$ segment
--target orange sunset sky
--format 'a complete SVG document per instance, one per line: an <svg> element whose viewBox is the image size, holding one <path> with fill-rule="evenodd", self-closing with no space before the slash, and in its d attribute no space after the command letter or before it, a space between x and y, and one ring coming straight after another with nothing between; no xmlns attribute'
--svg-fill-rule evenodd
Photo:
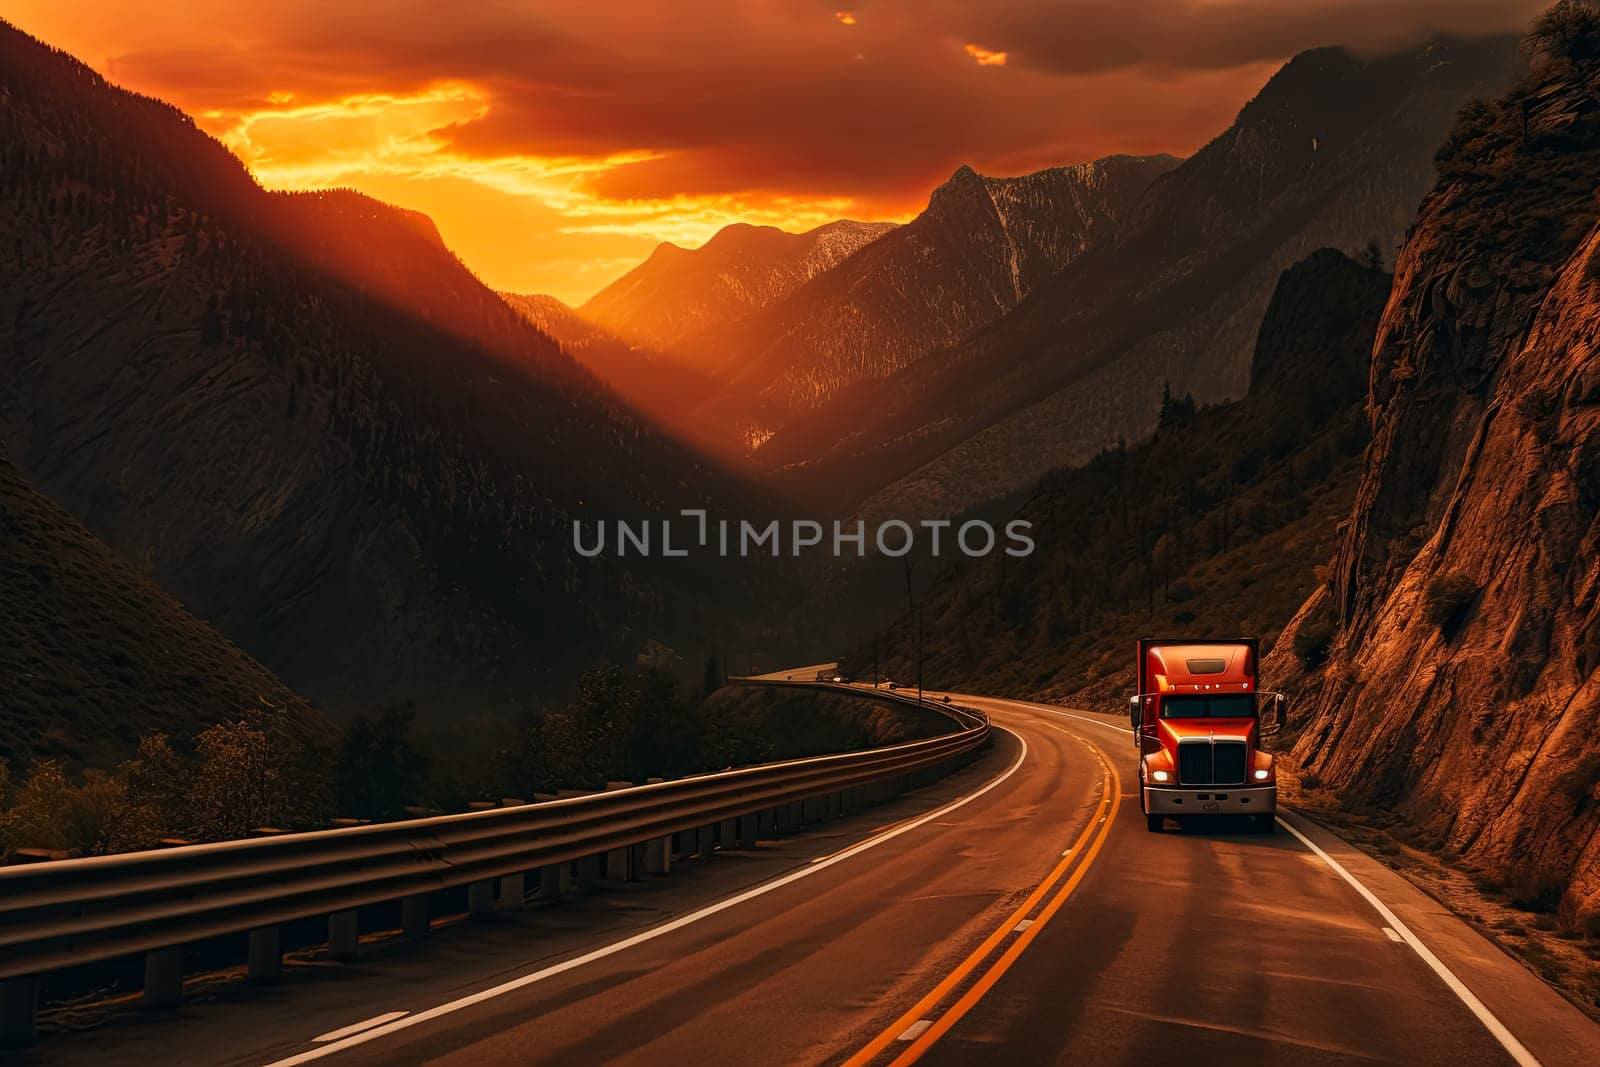
<svg viewBox="0 0 1600 1067"><path fill-rule="evenodd" d="M963 162L991 174L1017 173L1117 152L1188 154L1221 129L1284 59L1303 48L1338 42L1373 51L1410 43L1431 27L1466 32L1523 28L1542 3L1506 0L1031 0L824 3L598 0L534 2L290 0L269 4L10 0L3 16L27 32L72 53L123 86L171 101L229 146L269 188L348 186L433 216L448 244L492 287L580 301L667 240L693 246L733 220L804 229L836 217L903 220L924 206L929 190Z"/></svg>

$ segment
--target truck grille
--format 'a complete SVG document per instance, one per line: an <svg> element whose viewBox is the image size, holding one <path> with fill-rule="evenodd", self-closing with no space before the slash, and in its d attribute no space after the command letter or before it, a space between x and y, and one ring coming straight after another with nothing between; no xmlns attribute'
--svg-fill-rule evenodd
<svg viewBox="0 0 1600 1067"><path fill-rule="evenodd" d="M1183 741L1177 745L1177 759L1179 782L1185 785L1212 785L1212 744L1208 741Z"/></svg>
<svg viewBox="0 0 1600 1067"><path fill-rule="evenodd" d="M1243 741L1225 741L1194 740L1180 742L1177 747L1177 764L1179 784L1201 786L1224 785L1243 785L1246 780L1246 747Z"/></svg>
<svg viewBox="0 0 1600 1067"><path fill-rule="evenodd" d="M1213 743L1214 784L1238 785L1246 782L1246 746L1242 741L1217 741Z"/></svg>

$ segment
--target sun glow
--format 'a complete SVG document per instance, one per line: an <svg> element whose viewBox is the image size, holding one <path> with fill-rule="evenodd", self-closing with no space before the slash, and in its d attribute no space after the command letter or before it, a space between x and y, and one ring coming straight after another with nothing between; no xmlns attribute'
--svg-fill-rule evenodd
<svg viewBox="0 0 1600 1067"><path fill-rule="evenodd" d="M974 59L979 66L1006 66L1008 59L1008 53L1004 51L993 51L972 43L967 43L964 47L965 53Z"/></svg>
<svg viewBox="0 0 1600 1067"><path fill-rule="evenodd" d="M416 91L360 93L312 103L289 92L269 92L262 103L246 110L205 110L199 121L244 162L264 187L301 190L347 186L432 215L447 245L481 247L496 218L510 218L508 198L551 216L545 232L581 246L587 238L595 253L550 258L545 278L527 278L516 254L474 256L468 263L493 286L522 291L539 290L575 302L645 256L659 241L698 246L729 223L742 222L802 231L848 214L857 206L850 198L801 199L753 192L638 199L612 199L593 192L593 182L608 171L660 158L662 153L641 150L598 156L471 155L455 150L441 131L485 117L493 106L489 93L468 81L441 81Z"/></svg>

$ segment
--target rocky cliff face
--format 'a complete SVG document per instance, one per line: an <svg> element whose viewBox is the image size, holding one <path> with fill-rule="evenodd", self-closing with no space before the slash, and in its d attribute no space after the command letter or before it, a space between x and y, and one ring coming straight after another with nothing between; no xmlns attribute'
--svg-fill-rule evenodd
<svg viewBox="0 0 1600 1067"><path fill-rule="evenodd" d="M630 342L677 355L687 363L702 368L717 362L717 356L695 339L704 331L767 306L893 228L892 224L839 220L800 234L789 233L770 226L735 224L723 228L701 247L689 250L668 242L658 246L649 259L600 291L578 309L581 315Z"/></svg>
<svg viewBox="0 0 1600 1067"><path fill-rule="evenodd" d="M1327 593L1338 631L1321 690L1308 706L1293 756L1353 805L1396 809L1433 845L1451 848L1525 898L1560 905L1571 919L1600 924L1600 348L1600 235L1594 191L1600 180L1600 65L1577 66L1554 61L1495 105L1468 107L1440 156L1440 182L1427 197L1398 262L1394 289L1377 334L1368 401L1374 435Z"/></svg>

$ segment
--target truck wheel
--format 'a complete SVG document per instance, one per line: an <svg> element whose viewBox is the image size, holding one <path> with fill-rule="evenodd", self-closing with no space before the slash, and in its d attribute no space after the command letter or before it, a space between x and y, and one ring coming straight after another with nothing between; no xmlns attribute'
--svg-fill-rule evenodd
<svg viewBox="0 0 1600 1067"><path fill-rule="evenodd" d="M1157 833L1162 832L1164 825L1164 817L1156 814L1146 814L1148 832Z"/></svg>

